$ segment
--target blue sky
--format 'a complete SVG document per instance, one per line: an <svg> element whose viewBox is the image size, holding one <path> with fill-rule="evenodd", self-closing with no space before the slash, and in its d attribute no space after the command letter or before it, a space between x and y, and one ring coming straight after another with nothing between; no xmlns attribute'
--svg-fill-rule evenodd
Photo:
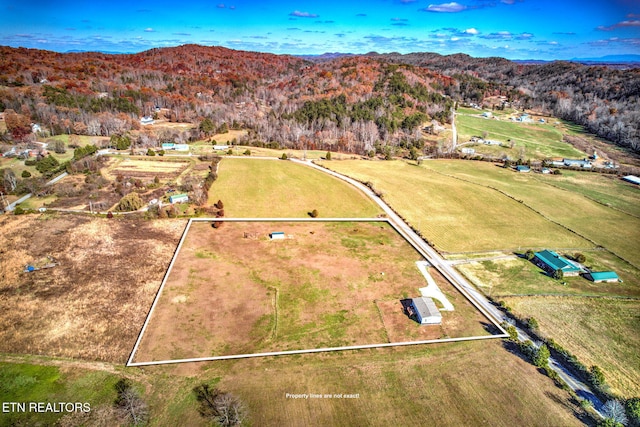
<svg viewBox="0 0 640 427"><path fill-rule="evenodd" d="M71 50L97 50L115 52L137 52L153 48L193 43L264 52L295 54L319 54L327 52L365 53L370 51L407 53L421 51L448 54L460 52L475 56L499 56L511 59L566 59L622 54L640 54L640 0L442 0L296 1L288 0L275 2L247 0L179 1L84 1L0 0L0 45L46 49L63 52Z"/></svg>

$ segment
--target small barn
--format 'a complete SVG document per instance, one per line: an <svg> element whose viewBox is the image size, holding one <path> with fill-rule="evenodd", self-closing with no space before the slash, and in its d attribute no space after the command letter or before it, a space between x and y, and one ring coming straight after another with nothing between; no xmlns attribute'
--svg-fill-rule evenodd
<svg viewBox="0 0 640 427"><path fill-rule="evenodd" d="M417 318L417 321L421 324L442 324L442 315L436 306L432 298L424 297L419 297L417 298L413 298L411 303L414 312Z"/></svg>
<svg viewBox="0 0 640 427"><path fill-rule="evenodd" d="M183 193L184 194L179 194L173 195L169 197L169 201L171 204L178 203L183 203L188 202L189 198L188 199L188 195Z"/></svg>
<svg viewBox="0 0 640 427"><path fill-rule="evenodd" d="M640 185L640 178L636 176L632 175L628 175L621 178L625 181L638 185Z"/></svg>
<svg viewBox="0 0 640 427"><path fill-rule="evenodd" d="M269 234L269 236L271 240L280 240L285 239L285 233L283 232L273 232Z"/></svg>
<svg viewBox="0 0 640 427"><path fill-rule="evenodd" d="M584 277L596 283L607 282L619 282L620 280L618 276L615 272L611 271L603 271L601 272L589 272L584 275Z"/></svg>

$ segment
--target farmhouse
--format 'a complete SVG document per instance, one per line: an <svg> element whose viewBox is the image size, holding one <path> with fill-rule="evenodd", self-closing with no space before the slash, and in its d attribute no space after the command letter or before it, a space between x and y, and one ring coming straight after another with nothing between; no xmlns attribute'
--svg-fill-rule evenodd
<svg viewBox="0 0 640 427"><path fill-rule="evenodd" d="M184 194L179 194L173 195L169 197L169 202L173 204L176 203L181 203L188 202L189 198L188 199L188 195L183 193Z"/></svg>
<svg viewBox="0 0 640 427"><path fill-rule="evenodd" d="M585 159L581 160L575 159L564 159L563 162L565 166L570 167L572 167L591 168L592 166L591 162Z"/></svg>
<svg viewBox="0 0 640 427"><path fill-rule="evenodd" d="M437 308L432 298L424 297L417 298L413 298L411 304L418 321L421 324L442 324L442 316L440 312Z"/></svg>
<svg viewBox="0 0 640 427"><path fill-rule="evenodd" d="M605 271L601 272L588 272L583 276L595 283L606 282L619 282L620 280L618 276L615 272L611 271Z"/></svg>
<svg viewBox="0 0 640 427"><path fill-rule="evenodd" d="M283 232L273 232L269 234L271 240L276 240L285 239L285 233Z"/></svg>
<svg viewBox="0 0 640 427"><path fill-rule="evenodd" d="M625 175L622 179L625 181L638 185L640 185L640 178L636 176L630 175L626 176Z"/></svg>
<svg viewBox="0 0 640 427"><path fill-rule="evenodd" d="M567 259L550 250L545 250L540 252L535 252L533 261L536 265L547 272L548 274L553 275L556 270L561 270L565 276L577 276L582 270L581 268Z"/></svg>

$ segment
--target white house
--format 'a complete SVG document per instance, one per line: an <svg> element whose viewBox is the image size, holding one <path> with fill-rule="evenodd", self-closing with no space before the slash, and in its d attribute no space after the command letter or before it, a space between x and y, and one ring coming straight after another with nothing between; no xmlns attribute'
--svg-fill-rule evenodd
<svg viewBox="0 0 640 427"><path fill-rule="evenodd" d="M143 125L150 125L154 124L154 120L152 117L148 116L145 116L140 119L140 124Z"/></svg>
<svg viewBox="0 0 640 427"><path fill-rule="evenodd" d="M228 150L230 148L229 145L214 145L213 148L215 150Z"/></svg>

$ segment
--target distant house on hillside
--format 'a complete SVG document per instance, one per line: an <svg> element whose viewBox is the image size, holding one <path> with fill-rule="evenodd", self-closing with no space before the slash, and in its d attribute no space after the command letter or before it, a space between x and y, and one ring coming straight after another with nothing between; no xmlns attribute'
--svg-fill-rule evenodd
<svg viewBox="0 0 640 427"><path fill-rule="evenodd" d="M36 123L32 123L34 124L31 124L31 128L33 133L37 133L42 132L42 129L40 125Z"/></svg>
<svg viewBox="0 0 640 427"><path fill-rule="evenodd" d="M463 148L462 147L461 152L464 154L473 154L475 153L475 149L471 148L465 148L467 147Z"/></svg>
<svg viewBox="0 0 640 427"><path fill-rule="evenodd" d="M491 140L485 139L484 142L484 144L489 145L502 145L502 142L495 140Z"/></svg>
<svg viewBox="0 0 640 427"><path fill-rule="evenodd" d="M492 117L492 113L490 112L483 112L482 117L489 118L491 118Z"/></svg>
<svg viewBox="0 0 640 427"><path fill-rule="evenodd" d="M582 268L571 261L559 255L553 251L547 250L535 253L533 261L537 266L546 271L549 275L553 275L557 270L561 270L565 276L577 276L583 271Z"/></svg>
<svg viewBox="0 0 640 427"><path fill-rule="evenodd" d="M184 194L179 194L173 195L169 197L169 201L171 204L178 203L183 203L188 202L189 198L188 199L188 195L183 193Z"/></svg>
<svg viewBox="0 0 640 427"><path fill-rule="evenodd" d="M421 324L442 324L442 315L436 306L432 298L424 297L420 297L411 299L411 305L418 322Z"/></svg>
<svg viewBox="0 0 640 427"><path fill-rule="evenodd" d="M523 173L527 173L531 171L530 167L525 165L517 165L516 168L517 172Z"/></svg>
<svg viewBox="0 0 640 427"><path fill-rule="evenodd" d="M548 168L542 168L541 173L544 174L551 174L552 172L552 170Z"/></svg>
<svg viewBox="0 0 640 427"><path fill-rule="evenodd" d="M619 282L620 280L618 276L615 272L611 271L604 271L602 272L589 272L583 275L584 277L596 283L607 282Z"/></svg>
<svg viewBox="0 0 640 427"><path fill-rule="evenodd" d="M591 168L592 166L591 162L589 160L585 159L580 160L578 159L564 159L563 162L565 166L570 167Z"/></svg>
<svg viewBox="0 0 640 427"><path fill-rule="evenodd" d="M227 150L229 149L229 145L214 145L213 148L215 150Z"/></svg>
<svg viewBox="0 0 640 427"><path fill-rule="evenodd" d="M140 119L140 124L143 125L150 125L154 124L154 120L152 117L148 116L145 116Z"/></svg>

